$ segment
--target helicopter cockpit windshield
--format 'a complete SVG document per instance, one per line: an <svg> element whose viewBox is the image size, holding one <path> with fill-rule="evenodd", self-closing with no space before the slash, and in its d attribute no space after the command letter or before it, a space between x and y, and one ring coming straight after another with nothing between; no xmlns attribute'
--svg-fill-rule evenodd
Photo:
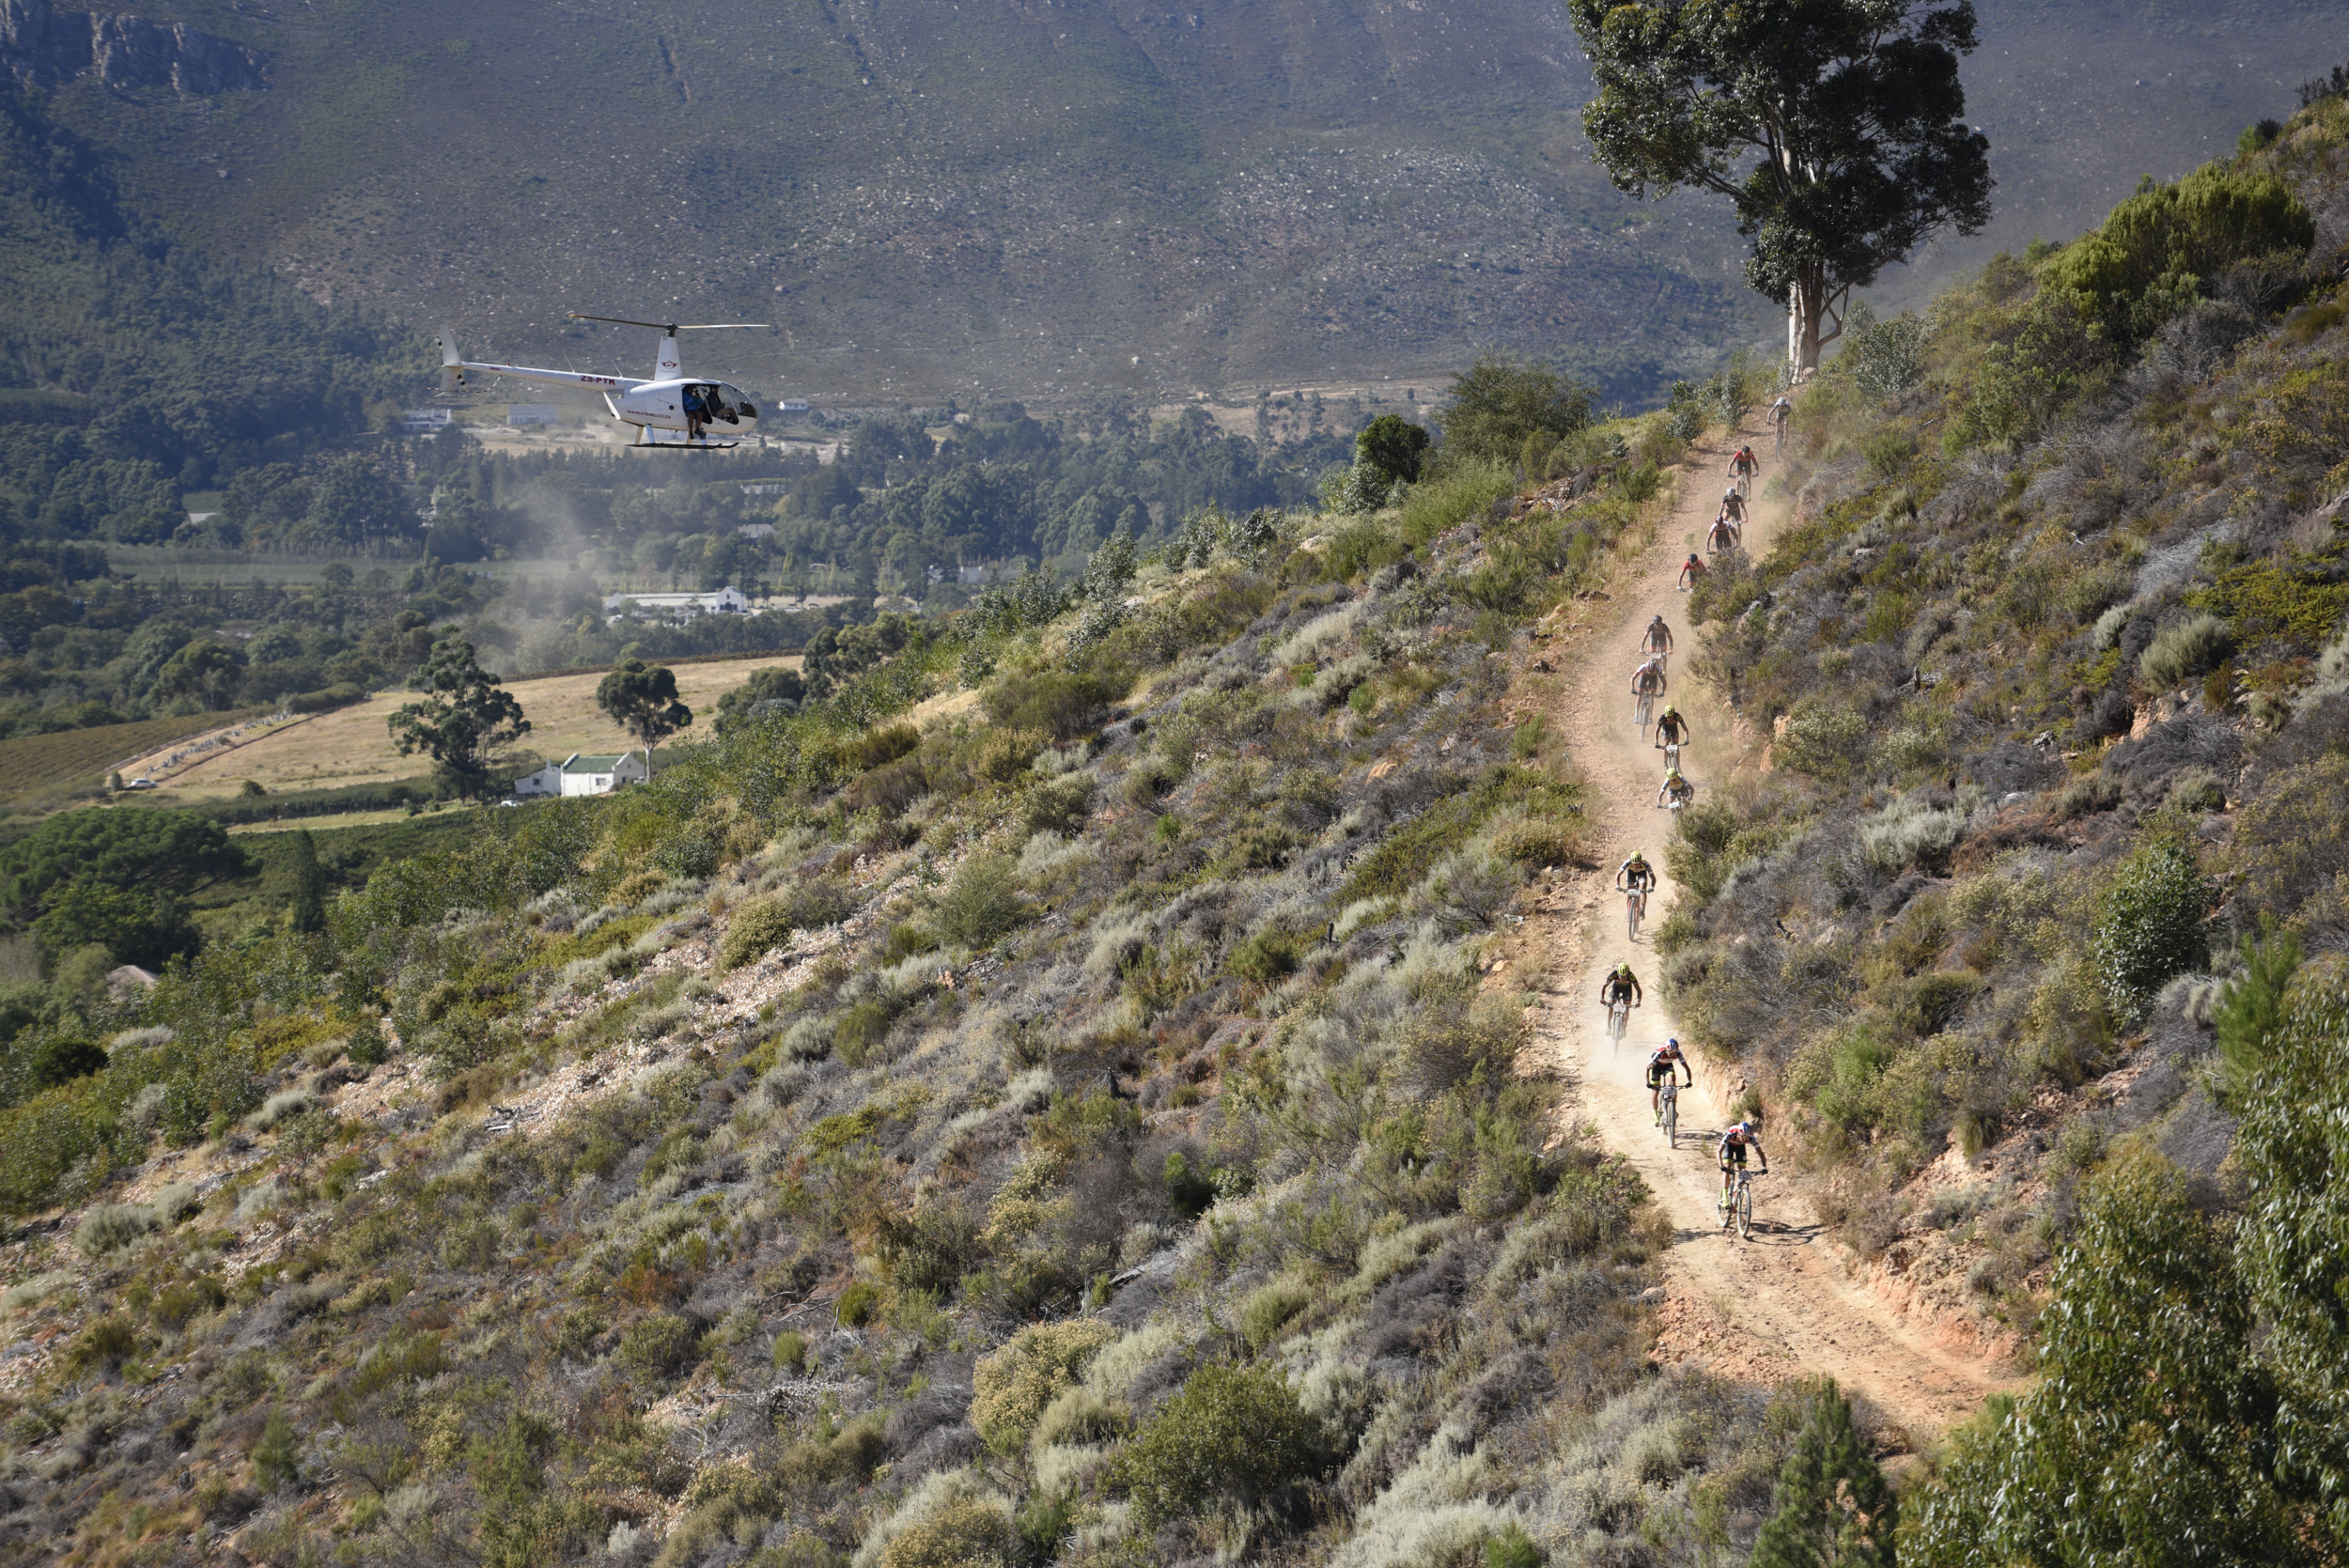
<svg viewBox="0 0 2349 1568"><path fill-rule="evenodd" d="M689 418L702 422L735 426L756 421L757 409L739 389L726 383L688 383L683 390L682 402Z"/></svg>

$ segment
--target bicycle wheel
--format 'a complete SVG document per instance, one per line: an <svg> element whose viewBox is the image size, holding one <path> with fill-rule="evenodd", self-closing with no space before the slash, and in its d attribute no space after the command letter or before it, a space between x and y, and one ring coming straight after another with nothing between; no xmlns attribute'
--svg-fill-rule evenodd
<svg viewBox="0 0 2349 1568"><path fill-rule="evenodd" d="M1741 1173L1735 1199L1737 1234L1741 1239L1750 1239L1752 1219L1751 1211L1752 1200L1750 1177Z"/></svg>
<svg viewBox="0 0 2349 1568"><path fill-rule="evenodd" d="M1641 915L1639 896L1635 892L1626 895L1627 939L1636 940Z"/></svg>
<svg viewBox="0 0 2349 1568"><path fill-rule="evenodd" d="M1667 1090L1663 1102L1663 1126L1669 1147L1676 1152L1676 1090Z"/></svg>

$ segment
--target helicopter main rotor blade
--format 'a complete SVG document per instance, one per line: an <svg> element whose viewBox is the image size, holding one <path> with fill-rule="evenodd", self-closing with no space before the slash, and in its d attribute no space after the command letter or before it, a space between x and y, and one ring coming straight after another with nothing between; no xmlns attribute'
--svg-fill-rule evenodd
<svg viewBox="0 0 2349 1568"><path fill-rule="evenodd" d="M765 329L771 327L771 323L725 323L688 324L651 322L626 318L607 318L581 313L568 313L569 318L634 326L657 330L672 334L680 331L696 330Z"/></svg>

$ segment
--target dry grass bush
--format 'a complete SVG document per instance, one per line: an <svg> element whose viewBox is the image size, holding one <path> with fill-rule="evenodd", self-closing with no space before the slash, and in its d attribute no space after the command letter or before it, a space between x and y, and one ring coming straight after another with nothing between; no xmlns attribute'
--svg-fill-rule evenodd
<svg viewBox="0 0 2349 1568"><path fill-rule="evenodd" d="M154 1209L141 1204L101 1203L91 1204L74 1230L74 1245L90 1257L98 1257L116 1252L157 1230L162 1222Z"/></svg>
<svg viewBox="0 0 2349 1568"><path fill-rule="evenodd" d="M972 1472L948 1470L927 1475L893 1513L876 1524L856 1553L853 1568L1013 1568L1022 1558L1010 1501Z"/></svg>
<svg viewBox="0 0 2349 1568"><path fill-rule="evenodd" d="M972 1423L997 1452L1013 1452L1025 1444L1044 1410L1064 1390L1075 1385L1088 1359L1121 1335L1107 1324L1079 1320L1066 1323L1034 1325L1020 1330L1007 1344L979 1360L974 1374L974 1392L971 1409Z"/></svg>
<svg viewBox="0 0 2349 1568"><path fill-rule="evenodd" d="M2173 690L2216 668L2233 649L2234 638L2227 624L2215 615L2199 613L2164 627L2158 631L2140 658L2139 671L2146 687L2155 691Z"/></svg>

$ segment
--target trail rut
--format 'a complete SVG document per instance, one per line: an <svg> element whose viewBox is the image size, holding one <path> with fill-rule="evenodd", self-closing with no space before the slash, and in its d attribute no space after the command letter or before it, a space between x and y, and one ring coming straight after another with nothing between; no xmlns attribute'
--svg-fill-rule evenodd
<svg viewBox="0 0 2349 1568"><path fill-rule="evenodd" d="M1535 1033L1538 1057L1567 1084L1567 1118L1590 1122L1606 1146L1638 1169L1672 1227L1656 1355L1664 1362L1703 1363L1724 1374L1767 1383L1820 1373L1864 1395L1920 1444L1976 1410L1990 1393L2017 1385L2010 1370L1985 1358L1967 1327L1906 1320L1844 1263L1848 1255L1779 1174L1757 1181L1753 1237L1740 1242L1719 1228L1714 1144L1744 1083L1734 1068L1706 1063L1690 1046L1697 1084L1681 1094L1678 1150L1655 1127L1642 1073L1647 1055L1678 1029L1659 995L1659 958L1652 939L1678 892L1663 866L1671 815L1654 806L1664 758L1635 726L1628 683L1648 618L1661 612L1676 637L1669 691L1694 727L1681 765L1703 797L1741 761L1740 724L1728 706L1686 675L1697 641L1673 582L1688 550L1697 549L1717 507L1731 445L1700 448L1670 523L1574 633L1549 712L1591 782L1605 865L1564 885L1530 922L1526 934L1543 952L1554 980ZM1636 941L1626 939L1624 897L1611 890L1616 867L1635 847L1643 850L1662 877ZM1621 1045L1610 1044L1597 997L1605 972L1627 957L1645 993ZM1786 502L1766 499L1746 533L1747 549L1760 555L1787 519ZM1776 468L1763 438L1748 433L1763 458L1763 491Z"/></svg>

